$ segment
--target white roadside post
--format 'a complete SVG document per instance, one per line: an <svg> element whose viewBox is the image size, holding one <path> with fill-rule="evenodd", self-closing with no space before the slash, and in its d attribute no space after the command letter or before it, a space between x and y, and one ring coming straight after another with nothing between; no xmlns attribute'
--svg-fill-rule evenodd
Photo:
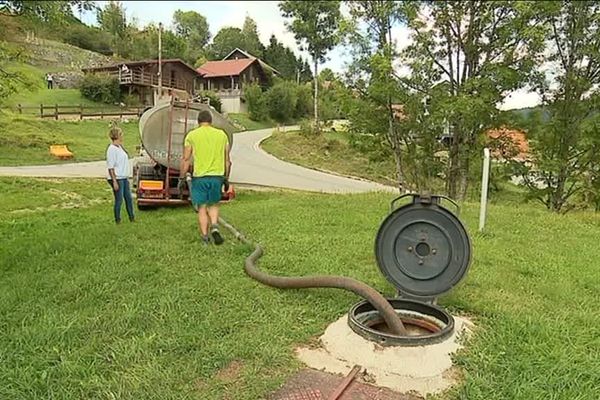
<svg viewBox="0 0 600 400"><path fill-rule="evenodd" d="M488 148L484 148L483 171L482 176L481 199L480 209L479 224L479 232L483 231L485 223L487 203L488 187L489 181L490 159L490 152Z"/></svg>

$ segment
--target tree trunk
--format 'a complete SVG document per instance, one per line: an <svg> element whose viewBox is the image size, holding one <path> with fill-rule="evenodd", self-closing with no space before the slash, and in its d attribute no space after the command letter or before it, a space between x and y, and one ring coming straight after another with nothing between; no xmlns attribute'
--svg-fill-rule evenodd
<svg viewBox="0 0 600 400"><path fill-rule="evenodd" d="M320 132L320 129L318 113L318 62L316 58L314 61L314 114L315 132L318 133Z"/></svg>

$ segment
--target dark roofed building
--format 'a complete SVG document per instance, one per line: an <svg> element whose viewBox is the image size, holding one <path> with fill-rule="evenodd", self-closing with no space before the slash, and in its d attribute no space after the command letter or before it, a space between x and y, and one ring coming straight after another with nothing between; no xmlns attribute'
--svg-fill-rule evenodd
<svg viewBox="0 0 600 400"><path fill-rule="evenodd" d="M127 94L137 96L142 104L151 105L155 104L159 96L158 89L159 85L158 66L158 60L145 60L141 61L128 62L92 68L83 69L84 74L107 74L117 78L123 92ZM194 97L198 89L202 87L202 78L200 73L180 59L164 59L162 63L162 92L159 97L168 98L171 94L182 100Z"/></svg>
<svg viewBox="0 0 600 400"><path fill-rule="evenodd" d="M233 113L247 112L247 108L243 95L243 89L244 85L254 83L264 86L268 84L270 75L279 75L279 72L261 60L240 49L236 48L222 60L218 61L208 61L196 70L203 76L203 89L215 91L222 102L222 112Z"/></svg>

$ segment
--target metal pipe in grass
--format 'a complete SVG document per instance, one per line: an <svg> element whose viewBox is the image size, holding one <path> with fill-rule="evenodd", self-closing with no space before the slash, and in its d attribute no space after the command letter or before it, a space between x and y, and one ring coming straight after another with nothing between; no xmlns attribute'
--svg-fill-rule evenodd
<svg viewBox="0 0 600 400"><path fill-rule="evenodd" d="M266 285L283 289L316 288L320 287L327 288L335 288L348 290L366 299L379 313L393 333L399 335L407 335L406 329L399 316L387 300L377 291L364 283L351 278L339 276L316 276L294 277L274 276L261 271L255 264L263 254L263 248L258 244L254 244L249 240L233 226L227 222L223 218L219 218L219 223L233 234L237 239L243 243L254 247L253 252L245 259L245 272L252 278Z"/></svg>

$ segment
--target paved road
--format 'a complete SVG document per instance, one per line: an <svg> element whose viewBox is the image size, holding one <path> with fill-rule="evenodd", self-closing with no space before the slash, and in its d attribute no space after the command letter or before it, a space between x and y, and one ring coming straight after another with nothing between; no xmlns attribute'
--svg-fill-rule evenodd
<svg viewBox="0 0 600 400"><path fill-rule="evenodd" d="M289 163L280 160L260 149L259 143L271 134L272 128L263 130L252 131L236 134L232 151L232 159L233 163L231 181L240 184L265 186L330 193L352 193L374 191L395 191L395 189L375 183L357 180L333 175L305 168ZM106 172L104 160L94 162L72 163L36 166L0 167L0 176L58 177L105 177Z"/></svg>
<svg viewBox="0 0 600 400"><path fill-rule="evenodd" d="M394 191L395 189L376 183L352 179L320 172L282 161L262 150L259 145L261 141L270 136L272 129L267 129L236 134L232 151L232 170L231 181L240 183L265 185L274 187L333 193L352 193L374 191ZM287 130L295 128L289 126Z"/></svg>

